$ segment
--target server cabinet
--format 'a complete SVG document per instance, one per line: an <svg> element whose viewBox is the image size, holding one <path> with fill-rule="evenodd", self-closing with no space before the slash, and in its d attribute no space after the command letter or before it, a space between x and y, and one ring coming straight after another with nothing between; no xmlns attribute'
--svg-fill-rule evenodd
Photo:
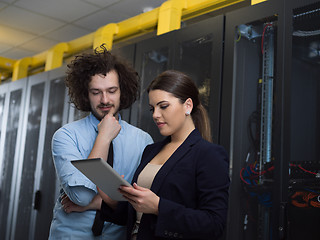
<svg viewBox="0 0 320 240"><path fill-rule="evenodd" d="M20 129L21 133L17 137L16 144L10 143L12 147L18 146L17 156L14 162L16 166L15 178L10 181L12 188L9 201L10 205L8 214L4 218L2 222L7 223L6 233L3 239L44 239L48 237L56 189L56 181L54 168L51 156L51 140L53 132L62 124L65 112L64 107L66 106L65 97L65 88L63 80L60 77L49 79L49 73L45 72L28 78L24 81L20 79L21 83L25 82L23 90L25 94L20 100L23 105L23 111L17 111L13 114L15 118L21 117ZM12 107L11 110L18 110ZM10 86L15 83L9 83ZM11 125L7 124L7 127Z"/></svg>
<svg viewBox="0 0 320 240"><path fill-rule="evenodd" d="M307 206L303 209L299 204L303 202L302 188L305 195L312 193L313 201L319 197L318 180L317 175L319 170L316 145L319 141L318 125L314 123L319 117L319 76L318 56L319 32L319 1L270 1L226 14L226 33L222 109L221 139L223 144L229 146L232 176L232 182L230 191L229 214L227 232L227 239L314 239L318 238L317 230L308 220L314 216L313 223L319 223L316 216L318 211L316 207ZM292 206L292 201L301 207ZM309 215L311 210L316 215Z"/></svg>
<svg viewBox="0 0 320 240"><path fill-rule="evenodd" d="M8 83L1 85L0 92L0 106L1 110L0 114L1 128L0 142L1 140L0 151L0 174L1 178L0 185L0 222L1 220L0 229L0 239L10 239L10 233L12 221L12 214L14 210L14 193L17 179L19 163L19 155L21 147L20 138L21 138L25 101L26 87L27 79L21 79L20 81L12 83Z"/></svg>
<svg viewBox="0 0 320 240"><path fill-rule="evenodd" d="M137 121L138 126L151 134L155 141L163 139L153 121L148 105L148 97L146 90L151 81L159 74L168 69L175 69L184 72L192 77L200 91L202 102L208 111L212 124L214 141L219 143L219 138L220 110L221 72L223 41L223 28L224 20L223 16L218 16L214 18L205 20L166 34L150 39L141 42L137 44L135 66L140 72L142 80L141 95L137 108L139 109L134 117Z"/></svg>
<svg viewBox="0 0 320 240"><path fill-rule="evenodd" d="M119 46L115 45L111 52L113 53L120 58L125 61L133 67L135 66L135 62L134 64L135 58L135 44L132 44L124 46ZM133 109L131 106L130 108L121 110L120 114L121 114L122 119L131 124L136 125L136 121L134 121L131 117Z"/></svg>
<svg viewBox="0 0 320 240"><path fill-rule="evenodd" d="M230 159L230 168L232 172L232 180L230 190L228 223L227 230L227 239L281 239L279 232L275 232L275 211L280 201L274 202L279 190L275 179L275 162L283 159L275 153L275 138L281 138L281 132L277 132L277 122L281 122L281 115L277 114L282 105L274 101L283 97L281 90L277 87L282 85L277 66L279 61L278 50L282 48L280 24L282 13L280 7L275 4L265 3L259 5L239 10L226 15L226 36L223 89L222 119L223 119L221 131L222 143L229 147ZM277 212L278 216L283 213Z"/></svg>
<svg viewBox="0 0 320 240"><path fill-rule="evenodd" d="M319 228L320 222L320 161L319 157L320 153L320 129L319 125L320 115L320 13L320 1L312 1L290 1L290 6L287 14L292 17L288 20L289 35L288 52L292 55L287 71L288 80L287 85L289 95L287 104L289 124L287 132L289 161L288 184L287 225L288 239L292 240L303 239L318 240L320 232Z"/></svg>
<svg viewBox="0 0 320 240"><path fill-rule="evenodd" d="M29 235L31 230L31 223L30 219L33 206L34 186L36 178L35 172L37 164L38 146L43 143L40 140L40 131L43 114L43 103L45 87L45 81L47 78L47 73L43 73L33 80L32 79L28 82L26 99L25 98L26 106L26 110L23 117L23 133L21 139L21 150L19 158L19 169L14 198L14 208L12 228L12 238L20 239Z"/></svg>
<svg viewBox="0 0 320 240"><path fill-rule="evenodd" d="M223 39L224 41L224 16L220 15L215 17L214 17L189 26L180 30L176 35L174 47L175 50L173 68L186 73L193 79L198 87L200 94L202 103L208 112L211 124L213 140L216 143L220 143L220 132L219 128L220 124L220 109L221 101L222 79Z"/></svg>
<svg viewBox="0 0 320 240"><path fill-rule="evenodd" d="M69 107L66 96L66 90L64 82L64 68L48 72L48 78L46 87L49 88L48 95L48 99L46 111L45 127L42 134L44 134L38 139L43 142L42 149L42 153L38 159L39 164L38 165L36 171L37 180L34 185L33 210L31 217L32 227L32 233L30 239L44 239L48 238L49 230L52 218L52 210L58 195L55 170L52 157L51 144L52 137L56 130L67 122L66 118Z"/></svg>
<svg viewBox="0 0 320 240"><path fill-rule="evenodd" d="M131 113L131 118L137 126L149 133L153 138L154 141L158 140L162 138L153 122L149 109L148 102L148 96L146 91L149 83L159 74L164 71L168 69L173 68L172 64L173 52L172 46L174 41L175 33L171 31L170 33L154 38L150 39L137 43L136 50L135 68L139 72L141 80L140 92L140 96L139 100L134 104L133 109L136 109Z"/></svg>

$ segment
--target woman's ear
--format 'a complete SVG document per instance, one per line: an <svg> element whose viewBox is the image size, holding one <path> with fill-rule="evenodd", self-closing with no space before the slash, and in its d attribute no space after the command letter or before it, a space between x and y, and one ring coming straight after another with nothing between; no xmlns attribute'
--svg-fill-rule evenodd
<svg viewBox="0 0 320 240"><path fill-rule="evenodd" d="M185 110L186 115L190 115L192 111L193 107L193 102L191 98L188 98L185 102L184 104Z"/></svg>

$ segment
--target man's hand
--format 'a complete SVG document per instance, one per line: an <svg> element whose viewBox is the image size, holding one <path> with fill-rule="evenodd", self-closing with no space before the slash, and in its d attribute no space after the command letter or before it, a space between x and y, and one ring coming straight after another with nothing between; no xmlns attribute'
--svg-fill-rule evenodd
<svg viewBox="0 0 320 240"><path fill-rule="evenodd" d="M117 136L121 129L121 126L116 118L110 113L104 117L98 125L98 129L99 135L102 135L105 140L110 142Z"/></svg>
<svg viewBox="0 0 320 240"><path fill-rule="evenodd" d="M89 205L85 206L80 206L72 202L66 194L65 193L62 197L61 203L66 213L77 212L83 212L89 210L96 210L101 208L102 199L101 198L99 195L96 195L92 200Z"/></svg>
<svg viewBox="0 0 320 240"><path fill-rule="evenodd" d="M101 158L105 160L106 162L108 154L108 149L112 140L117 136L121 129L121 126L116 118L110 113L104 117L98 125L98 134L93 147L88 157L89 158Z"/></svg>

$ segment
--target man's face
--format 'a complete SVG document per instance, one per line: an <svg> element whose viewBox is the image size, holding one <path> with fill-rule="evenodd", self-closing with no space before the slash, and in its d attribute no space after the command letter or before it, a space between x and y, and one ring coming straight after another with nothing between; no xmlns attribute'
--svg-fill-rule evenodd
<svg viewBox="0 0 320 240"><path fill-rule="evenodd" d="M99 74L94 75L91 79L89 86L88 95L91 107L91 110L94 116L100 121L104 116L110 112L117 117L116 113L118 113L120 104L120 91L119 80L118 75L116 71L112 70L106 76Z"/></svg>

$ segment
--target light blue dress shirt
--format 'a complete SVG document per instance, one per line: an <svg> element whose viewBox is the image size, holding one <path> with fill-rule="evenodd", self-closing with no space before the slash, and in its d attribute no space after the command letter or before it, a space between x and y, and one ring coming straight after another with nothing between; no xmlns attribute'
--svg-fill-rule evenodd
<svg viewBox="0 0 320 240"><path fill-rule="evenodd" d="M71 164L71 160L85 159L89 156L97 136L99 120L91 114L85 118L68 124L57 130L52 139L52 152L55 166L58 178L62 187L61 192L65 192L71 200L79 205L86 206L97 193L96 186L86 177ZM75 212L66 214L58 198L53 211L53 217L51 225L49 239L55 240L56 239L93 239L124 240L126 237L126 230L124 226L119 226L112 223L105 222L104 228L101 236L94 237L91 229L95 216L95 210L91 210L80 213ZM119 115L119 122L121 126L121 130L113 142L114 159L113 168L129 182L131 182L135 171L140 162L143 151L145 147L154 142L149 134L125 122Z"/></svg>

